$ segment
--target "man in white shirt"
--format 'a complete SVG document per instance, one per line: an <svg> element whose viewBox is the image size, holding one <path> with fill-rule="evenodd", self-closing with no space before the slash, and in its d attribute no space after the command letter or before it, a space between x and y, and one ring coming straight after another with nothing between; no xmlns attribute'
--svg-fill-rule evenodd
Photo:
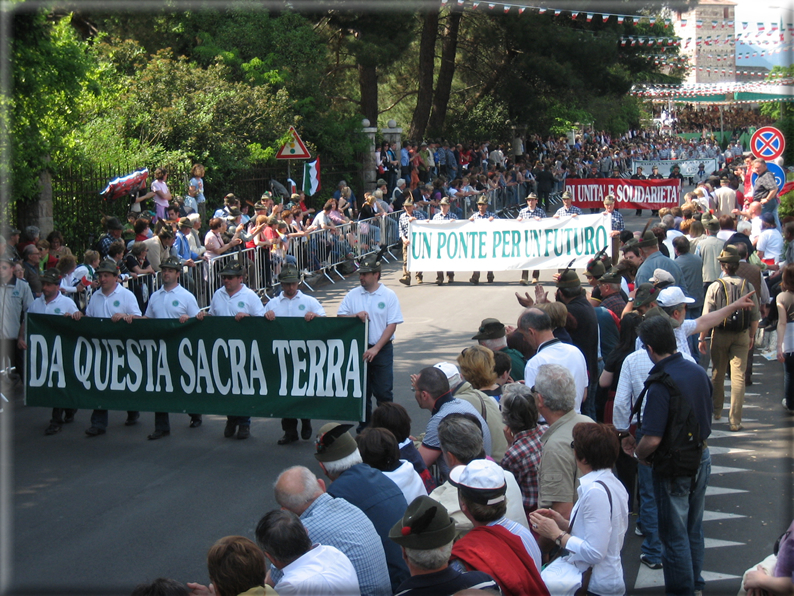
<svg viewBox="0 0 794 596"><path fill-rule="evenodd" d="M288 263L282 269L278 277L282 291L279 295L269 301L265 306L265 319L272 321L279 317L303 317L307 322L318 316L325 317L326 313L319 301L312 297L304 294L298 289L300 278L297 267ZM280 445L291 443L298 440L297 419L293 418L281 419L282 430L286 434L276 442ZM301 437L305 440L309 440L312 436L311 419L302 419Z"/></svg>
<svg viewBox="0 0 794 596"><path fill-rule="evenodd" d="M42 295L35 299L28 309L27 313L67 316L71 316L78 310L74 301L60 293L61 274L57 269L51 268L44 272L40 277L42 285ZM50 424L45 431L45 435L52 435L60 432L63 422L73 422L76 409L53 408Z"/></svg>
<svg viewBox="0 0 794 596"><path fill-rule="evenodd" d="M170 257L160 263L163 286L151 295L145 314L145 318L168 319L178 319L180 323L184 323L189 319L197 316L199 308L195 297L179 284L183 266L178 257ZM170 422L168 412L155 412L155 431L148 436L148 440L155 440L170 435ZM202 421L201 414L189 414L191 418L189 428L195 428L201 425Z"/></svg>
<svg viewBox="0 0 794 596"><path fill-rule="evenodd" d="M135 295L130 291L122 287L118 282L119 270L117 265L112 259L105 259L96 270L100 290L93 293L87 307L85 316L95 318L110 318L113 323L123 320L129 324L134 319L142 317ZM90 437L95 437L106 433L108 421L108 410L94 410L91 417L91 425L85 432ZM140 416L138 411L127 411L128 416L125 422L126 427L135 425ZM72 316L76 320L81 320L82 314L78 311Z"/></svg>
<svg viewBox="0 0 794 596"><path fill-rule="evenodd" d="M273 587L280 596L347 596L361 593L355 569L347 556L334 547L317 544L312 544L306 529L297 515L291 511L274 510L267 513L259 522L256 529L256 538L266 557L272 565L284 573L275 586L269 572L264 583Z"/></svg>
<svg viewBox="0 0 794 596"><path fill-rule="evenodd" d="M580 414L582 402L586 399L588 384L587 366L583 353L575 346L564 343L553 336L551 318L538 308L528 308L519 317L517 330L536 351L535 355L529 359L525 368L524 377L525 384L529 387L533 386L536 376L541 365L550 364L564 363L573 376L576 388L575 411Z"/></svg>
<svg viewBox="0 0 794 596"><path fill-rule="evenodd" d="M241 321L244 317L254 316L259 317L264 316L265 309L259 296L243 284L243 266L238 262L229 262L220 273L224 287L217 290L214 294L211 301L208 315L215 316L234 317L235 321ZM246 439L250 436L250 417L242 416L227 416L227 421L224 431L224 437L231 438L237 430L237 438L241 440ZM204 311L199 311L196 317L199 321L204 319Z"/></svg>
<svg viewBox="0 0 794 596"><path fill-rule="evenodd" d="M369 423L371 412L371 402L373 395L378 403L393 401L393 342L396 326L403 322L399 301L395 293L380 282L381 262L377 255L370 255L362 261L359 270L360 287L352 289L344 298L339 306L337 317L358 317L362 322L369 321L368 334L368 348L363 355L363 359L367 364L367 380L365 414L365 420L358 425L357 432L361 432Z"/></svg>

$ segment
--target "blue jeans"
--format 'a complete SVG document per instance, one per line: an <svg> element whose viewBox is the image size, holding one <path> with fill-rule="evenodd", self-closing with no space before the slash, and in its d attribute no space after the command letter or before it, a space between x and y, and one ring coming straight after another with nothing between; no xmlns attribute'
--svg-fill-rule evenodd
<svg viewBox="0 0 794 596"><path fill-rule="evenodd" d="M357 432L360 432L369 425L371 414L371 404L373 395L378 405L384 402L393 402L393 344L390 340L367 366L367 379L365 413L365 420L357 427Z"/></svg>
<svg viewBox="0 0 794 596"><path fill-rule="evenodd" d="M641 551L652 563L659 563L662 558L662 545L659 534L657 506L654 494L653 476L651 467L640 463L637 467L637 472L639 495L639 512L637 524L644 535ZM638 444L643 434L638 430L636 434L636 440Z"/></svg>
<svg viewBox="0 0 794 596"><path fill-rule="evenodd" d="M658 512L659 532L663 548L662 553L666 594L681 595L691 595L696 590L704 590L705 583L701 575L705 550L702 524L706 491L711 471L710 451L707 447L703 452L699 471L695 477L684 477L666 478L653 473L654 490Z"/></svg>
<svg viewBox="0 0 794 596"><path fill-rule="evenodd" d="M581 409L581 414L588 416L595 421L596 419L596 395L598 384L598 378L596 375L596 380L589 384L586 399L582 404Z"/></svg>

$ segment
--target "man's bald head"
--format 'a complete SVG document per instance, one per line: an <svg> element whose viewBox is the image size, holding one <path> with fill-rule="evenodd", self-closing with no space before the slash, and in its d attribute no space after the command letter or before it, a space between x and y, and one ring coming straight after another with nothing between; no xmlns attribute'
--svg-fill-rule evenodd
<svg viewBox="0 0 794 596"><path fill-rule="evenodd" d="M274 485L275 499L282 508L290 511L300 516L319 496L325 492L324 487L316 477L308 468L301 466L295 466L282 471Z"/></svg>
<svg viewBox="0 0 794 596"><path fill-rule="evenodd" d="M748 211L752 218L753 217L759 216L762 210L762 205L759 201L755 201L750 204Z"/></svg>

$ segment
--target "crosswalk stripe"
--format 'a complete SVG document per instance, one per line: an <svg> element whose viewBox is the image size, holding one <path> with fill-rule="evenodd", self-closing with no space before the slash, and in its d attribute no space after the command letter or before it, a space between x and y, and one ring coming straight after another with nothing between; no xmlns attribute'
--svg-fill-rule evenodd
<svg viewBox="0 0 794 596"><path fill-rule="evenodd" d="M753 452L756 450L745 449L733 447L709 446L709 450L711 455L731 454L736 453L746 453Z"/></svg>
<svg viewBox="0 0 794 596"><path fill-rule="evenodd" d="M708 439L709 442L713 439L717 439L731 437L743 437L750 436L750 433L741 431L737 432L724 431L718 430L712 430L712 431Z"/></svg>
<svg viewBox="0 0 794 596"><path fill-rule="evenodd" d="M725 425L729 424L729 420L726 418L724 418L720 420L713 421L713 424L725 424ZM747 418L742 418L742 423L749 422L755 422L759 421L757 419Z"/></svg>
<svg viewBox="0 0 794 596"><path fill-rule="evenodd" d="M706 491L706 497L713 496L725 495L730 494L747 493L747 490L727 488L725 487L707 486Z"/></svg>
<svg viewBox="0 0 794 596"><path fill-rule="evenodd" d="M747 517L743 515L716 511L711 511L705 510L703 516L703 521L713 521L727 519L735 519Z"/></svg>
<svg viewBox="0 0 794 596"><path fill-rule="evenodd" d="M723 580L734 579L739 579L741 576L732 575L706 571L702 571L701 574L705 582L710 582Z"/></svg>
<svg viewBox="0 0 794 596"><path fill-rule="evenodd" d="M711 538L705 538L705 548L717 548L733 546L744 546L745 543L741 542L737 542L724 540L720 540Z"/></svg>
<svg viewBox="0 0 794 596"><path fill-rule="evenodd" d="M712 475L717 474L724 474L749 471L751 470L740 468L731 467L723 466L712 466L711 471Z"/></svg>
<svg viewBox="0 0 794 596"><path fill-rule="evenodd" d="M656 570L652 570L640 563L640 565L634 587L635 590L647 588L662 587L664 586L664 577L662 569Z"/></svg>

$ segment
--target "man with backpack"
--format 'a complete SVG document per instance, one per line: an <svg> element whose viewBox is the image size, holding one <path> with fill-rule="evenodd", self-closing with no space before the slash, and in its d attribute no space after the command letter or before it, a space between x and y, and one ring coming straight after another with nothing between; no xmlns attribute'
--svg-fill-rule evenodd
<svg viewBox="0 0 794 596"><path fill-rule="evenodd" d="M713 396L713 412L715 420L721 420L724 401L724 384L726 371L730 363L731 393L731 402L729 414L729 429L734 432L741 430L742 411L745 393L745 373L749 349L752 348L760 317L757 298L753 293L753 308L748 310L740 309L735 311L711 331L712 382L714 387ZM736 275L740 261L737 248L733 245L726 245L718 258L723 276L712 283L707 290L704 302L703 314L718 310L754 289L746 280ZM701 331L699 341L700 352L705 355L707 332Z"/></svg>
<svg viewBox="0 0 794 596"><path fill-rule="evenodd" d="M653 364L643 391L633 409L633 413L645 412L638 418L638 429L643 435L634 452L640 463L652 466L654 498L657 506L658 531L662 546L662 559L666 594L683 595L702 594L705 583L701 575L705 548L702 525L705 496L711 470L710 454L706 442L711 430L711 384L703 368L678 353L673 328L668 317L648 318L638 329L640 338Z"/></svg>

